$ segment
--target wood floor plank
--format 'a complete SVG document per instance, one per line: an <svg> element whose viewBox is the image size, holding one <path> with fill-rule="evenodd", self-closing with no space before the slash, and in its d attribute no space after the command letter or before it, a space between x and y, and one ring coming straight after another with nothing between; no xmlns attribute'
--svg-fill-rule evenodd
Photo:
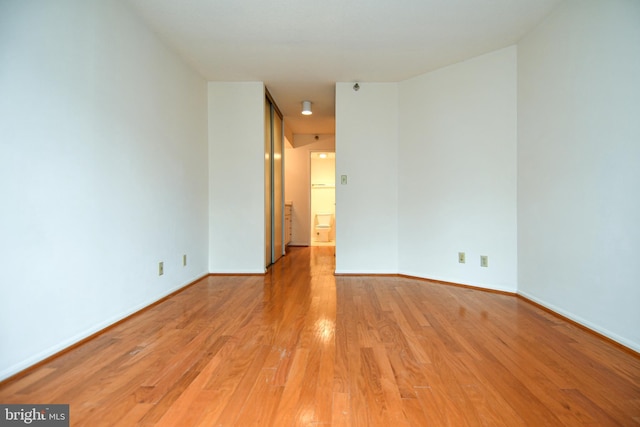
<svg viewBox="0 0 640 427"><path fill-rule="evenodd" d="M282 396L274 418L274 425L279 426L279 425L286 426L292 425L296 421L305 421L308 414L307 408L300 408L298 404L300 396L300 392L304 383L304 375L309 355L308 349L298 349L295 353L293 359L292 366L287 376L287 380L283 390Z"/></svg>
<svg viewBox="0 0 640 427"><path fill-rule="evenodd" d="M274 371L271 369L263 369L257 374L257 378L254 386L251 391L246 397L245 404L234 425L243 426L253 426L257 427L274 425L274 418L277 407L281 399L283 387L274 385Z"/></svg>
<svg viewBox="0 0 640 427"><path fill-rule="evenodd" d="M596 426L637 425L640 421L640 358L518 297L402 277L370 276L334 276L334 247L293 248L263 276L210 276L37 368L0 384L0 403L70 403L71 426L274 426L386 426Z"/></svg>
<svg viewBox="0 0 640 427"><path fill-rule="evenodd" d="M251 408L246 408L246 404L251 406L252 402L247 402L246 397L250 394L261 371L269 350L268 346L263 346L255 350L250 364L243 374L239 383L230 398L228 403L216 421L216 425L235 425L237 418L241 413L243 409L251 410Z"/></svg>
<svg viewBox="0 0 640 427"><path fill-rule="evenodd" d="M384 405L389 421L389 425L400 426L409 426L409 422L404 415L402 399L393 369L390 363L386 346L377 345L373 349L373 354L380 376L380 384Z"/></svg>
<svg viewBox="0 0 640 427"><path fill-rule="evenodd" d="M396 323L403 334L406 341L406 353L410 355L415 361L417 363L430 363L429 358L422 345L419 338L422 327L418 329L412 325L407 319L406 312L402 310L400 304L394 302L390 302L389 305L393 314Z"/></svg>
<svg viewBox="0 0 640 427"><path fill-rule="evenodd" d="M350 418L351 420L350 407L349 403L350 399L348 393L337 392L333 394L332 405L332 427L350 427L351 425Z"/></svg>

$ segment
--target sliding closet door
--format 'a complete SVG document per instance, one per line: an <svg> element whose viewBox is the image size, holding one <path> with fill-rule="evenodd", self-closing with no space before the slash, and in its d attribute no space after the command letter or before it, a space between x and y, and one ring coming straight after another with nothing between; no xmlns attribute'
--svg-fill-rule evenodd
<svg viewBox="0 0 640 427"><path fill-rule="evenodd" d="M284 201L283 156L283 120L274 106L273 111L273 138L272 142L273 152L273 160L272 164L273 168L273 230L273 263L284 254Z"/></svg>
<svg viewBox="0 0 640 427"><path fill-rule="evenodd" d="M265 160L264 164L265 206L265 266L269 266L273 262L272 227L272 155L272 111L271 102L265 98L265 121L265 139L264 156Z"/></svg>
<svg viewBox="0 0 640 427"><path fill-rule="evenodd" d="M265 222L265 266L269 266L280 258L284 253L284 175L283 164L284 148L283 117L268 94L265 99Z"/></svg>

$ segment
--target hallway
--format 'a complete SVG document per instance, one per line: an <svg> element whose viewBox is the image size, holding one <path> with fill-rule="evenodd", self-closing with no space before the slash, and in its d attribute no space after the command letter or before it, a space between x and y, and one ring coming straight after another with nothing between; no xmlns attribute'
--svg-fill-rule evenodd
<svg viewBox="0 0 640 427"><path fill-rule="evenodd" d="M630 425L640 420L640 359L516 297L399 277L334 276L334 247L293 248L263 276L209 276L164 301L119 324L90 341L12 381L0 385L0 403L70 403L71 426L403 426L480 425L503 426L528 425Z"/></svg>

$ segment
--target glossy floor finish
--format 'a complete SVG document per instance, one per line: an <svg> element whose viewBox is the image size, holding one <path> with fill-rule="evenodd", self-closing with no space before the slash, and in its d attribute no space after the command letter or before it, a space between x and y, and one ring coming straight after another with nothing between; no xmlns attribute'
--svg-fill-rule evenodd
<svg viewBox="0 0 640 427"><path fill-rule="evenodd" d="M478 426L638 425L640 421L640 359L516 297L397 277L334 277L334 247L294 248L264 276L209 277L24 376L0 386L0 403L70 403L72 426Z"/></svg>

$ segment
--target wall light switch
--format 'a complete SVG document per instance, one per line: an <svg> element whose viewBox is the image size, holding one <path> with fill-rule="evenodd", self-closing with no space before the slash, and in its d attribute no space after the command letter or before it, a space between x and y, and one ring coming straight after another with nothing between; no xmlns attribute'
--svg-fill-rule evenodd
<svg viewBox="0 0 640 427"><path fill-rule="evenodd" d="M458 259L459 263L465 263L466 261L466 259L465 252L459 252L458 255Z"/></svg>
<svg viewBox="0 0 640 427"><path fill-rule="evenodd" d="M187 264L187 256L185 253L183 256L183 266L186 266Z"/></svg>
<svg viewBox="0 0 640 427"><path fill-rule="evenodd" d="M341 175L341 185L347 185L347 175Z"/></svg>
<svg viewBox="0 0 640 427"><path fill-rule="evenodd" d="M158 272L160 276L164 274L164 271L163 262L159 262L158 271Z"/></svg>

